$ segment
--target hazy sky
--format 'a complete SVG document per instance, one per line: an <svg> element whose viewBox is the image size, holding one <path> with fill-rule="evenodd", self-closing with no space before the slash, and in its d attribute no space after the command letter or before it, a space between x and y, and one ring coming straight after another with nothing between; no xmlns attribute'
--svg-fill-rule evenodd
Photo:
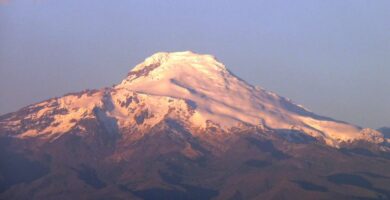
<svg viewBox="0 0 390 200"><path fill-rule="evenodd" d="M0 113L3 114L33 103L52 97L89 88L99 88L119 83L133 66L157 51L176 51L191 50L195 52L213 54L237 75L252 84L258 85L287 97L317 113L364 126L376 128L385 125L390 126L390 0L333 0L320 1L310 0L229 1L206 0L202 1L172 0L139 1L117 0L0 0Z"/></svg>

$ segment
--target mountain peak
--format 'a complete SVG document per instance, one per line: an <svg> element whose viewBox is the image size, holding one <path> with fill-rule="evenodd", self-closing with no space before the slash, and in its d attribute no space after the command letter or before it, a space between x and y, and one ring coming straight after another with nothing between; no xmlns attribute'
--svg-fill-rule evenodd
<svg viewBox="0 0 390 200"><path fill-rule="evenodd" d="M181 52L158 52L147 58L143 62L139 64L130 71L133 72L139 72L148 68L152 66L157 67L168 63L169 64L178 67L185 67L190 66L199 68L203 68L208 67L217 68L221 70L226 70L223 64L218 61L214 56L206 54L198 54L191 51L185 51Z"/></svg>
<svg viewBox="0 0 390 200"><path fill-rule="evenodd" d="M227 131L231 128L249 125L278 130L294 130L306 133L314 137L322 137L329 145L337 145L338 141L351 141L358 138L375 138L375 131L367 131L363 134L360 127L317 115L274 93L252 86L229 72L222 63L216 60L214 56L198 54L189 51L172 53L160 52L153 55L135 67L121 83L114 88L119 91L130 91L150 96L167 97L190 103L194 111L192 115L187 121L197 127L208 127L210 122Z"/></svg>
<svg viewBox="0 0 390 200"><path fill-rule="evenodd" d="M155 94L165 96L183 97L187 92L192 93L197 90L207 89L206 90L215 91L219 88L227 88L239 79L228 71L222 63L218 61L214 56L205 54L197 54L190 51L185 51L183 52L174 52L170 53L166 52L158 52L147 58L141 63L136 66L129 72L127 77L123 80L121 84L117 85L116 88L126 88L131 90L140 91L150 94Z"/></svg>

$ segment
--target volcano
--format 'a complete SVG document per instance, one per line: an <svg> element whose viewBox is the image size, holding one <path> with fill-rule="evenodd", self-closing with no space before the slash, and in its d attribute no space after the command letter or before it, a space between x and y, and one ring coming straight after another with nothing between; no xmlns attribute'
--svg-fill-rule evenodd
<svg viewBox="0 0 390 200"><path fill-rule="evenodd" d="M0 116L0 198L5 199L241 199L390 199L390 139L378 131L316 114L290 100L257 86L252 86L232 73L213 56L187 52L158 52L133 68L119 84L98 90L87 90L51 99L25 107L15 112Z"/></svg>

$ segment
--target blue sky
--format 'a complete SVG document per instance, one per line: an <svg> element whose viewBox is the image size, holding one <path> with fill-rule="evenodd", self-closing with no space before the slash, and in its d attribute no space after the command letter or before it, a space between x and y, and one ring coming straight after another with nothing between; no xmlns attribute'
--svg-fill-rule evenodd
<svg viewBox="0 0 390 200"><path fill-rule="evenodd" d="M252 84L261 86L291 99L317 113L364 126L373 127L390 126L390 0L336 0L318 1L314 0L274 1L220 1L216 0L180 1L166 0L162 1L86 0L2 0L0 4L0 114L14 111L23 106L56 96L89 88L99 88L119 83L133 66L157 51L178 51L191 50L195 52L213 54L237 75Z"/></svg>

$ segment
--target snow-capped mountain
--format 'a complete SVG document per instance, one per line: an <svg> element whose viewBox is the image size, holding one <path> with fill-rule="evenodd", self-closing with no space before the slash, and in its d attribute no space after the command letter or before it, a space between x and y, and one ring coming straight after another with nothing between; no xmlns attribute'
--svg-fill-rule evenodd
<svg viewBox="0 0 390 200"><path fill-rule="evenodd" d="M364 140L375 143L381 143L385 141L382 134L372 129L363 129L357 126L317 115L288 99L249 84L232 74L225 66L210 55L202 55L187 51L171 53L161 52L153 55L135 67L121 83L111 88L66 95L60 98L51 99L25 108L18 112L9 114L2 117L0 123L2 134L8 134L18 138L34 137L47 138L52 140L73 129L77 129L81 132L86 128L78 124L81 119L96 118L103 118L108 128L118 127L120 133L126 130L144 130L152 127L168 117L175 119L194 129L212 129L223 134L234 128L257 127L273 130L293 130L291 134L301 132L324 141L330 146L338 146L340 142L350 142L358 140Z"/></svg>
<svg viewBox="0 0 390 200"><path fill-rule="evenodd" d="M201 55L190 52L157 53L132 69L124 80L112 87L69 94L25 107L15 112L0 116L0 199L137 199L152 200L156 199L179 200L218 199L222 200L257 199L390 199L390 155L389 140L379 132L317 115L290 100L249 84L229 72L225 66L210 55Z"/></svg>

